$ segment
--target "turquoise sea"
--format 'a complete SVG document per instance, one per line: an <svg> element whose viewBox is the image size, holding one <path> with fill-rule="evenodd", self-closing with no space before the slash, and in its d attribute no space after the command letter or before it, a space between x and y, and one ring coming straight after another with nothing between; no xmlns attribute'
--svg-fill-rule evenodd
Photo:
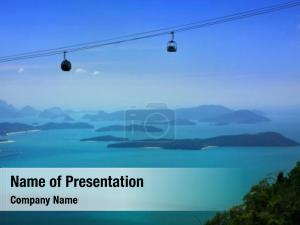
<svg viewBox="0 0 300 225"><path fill-rule="evenodd" d="M116 149L106 148L107 142L80 142L80 138L85 138L110 134L116 136L129 136L121 132L98 133L91 129L82 129L78 130L54 130L12 134L7 137L15 143L0 144L0 167L7 167L170 167L174 168L183 167L216 168L237 168L244 172L246 176L236 180L227 178L238 187L238 191L231 193L232 197L230 202L224 204L229 207L241 202L244 194L248 192L250 187L262 179L276 176L279 171L288 172L300 159L300 147L257 147L253 148L245 147L216 147L198 151L176 150L146 149ZM213 216L215 212L50 212L21 212L1 212L1 224L14 224L18 225L29 224L130 224L201 224L208 218ZM254 133L266 131L276 131L300 143L300 121L284 119L277 117L271 122L253 125L232 125L216 126L202 122L196 126L179 126L168 131L177 138L190 138L197 137L202 138L228 134ZM98 122L94 127L98 127L120 123L116 122ZM147 138L146 134L136 134L130 138ZM191 191L200 191L195 187L191 187Z"/></svg>

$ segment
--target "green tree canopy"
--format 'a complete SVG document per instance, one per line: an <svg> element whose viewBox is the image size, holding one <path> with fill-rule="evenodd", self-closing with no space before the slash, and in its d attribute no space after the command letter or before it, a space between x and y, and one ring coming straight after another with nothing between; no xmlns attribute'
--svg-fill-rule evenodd
<svg viewBox="0 0 300 225"><path fill-rule="evenodd" d="M249 193L245 196L242 204L232 208L228 211L216 214L214 218L206 222L206 225L300 225L300 162L298 162L295 168L286 176L282 173L279 173L275 182L271 182L267 180L263 180L258 184L252 187Z"/></svg>

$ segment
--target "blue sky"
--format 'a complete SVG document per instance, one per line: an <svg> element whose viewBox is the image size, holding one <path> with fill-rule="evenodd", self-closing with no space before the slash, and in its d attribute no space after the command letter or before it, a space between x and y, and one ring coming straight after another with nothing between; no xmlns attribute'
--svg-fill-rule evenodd
<svg viewBox="0 0 300 225"><path fill-rule="evenodd" d="M237 108L252 108L289 107L300 106L300 7L257 17L175 35L178 46L178 54L169 54L164 50L169 37L165 36L71 54L67 56L72 62L74 70L69 73L64 73L58 68L63 56L57 56L0 64L0 98L18 106L31 105L42 108L54 105L72 109L103 109L110 110L132 106L143 107L148 103L157 102L167 103L170 107L189 106L204 104L221 104ZM7 1L1 1L0 16L0 56L4 56L24 52L104 39L122 35L212 18L236 12L284 2L284 1L233 0L173 1L142 1L138 0L108 1L60 1L56 0L40 1Z"/></svg>

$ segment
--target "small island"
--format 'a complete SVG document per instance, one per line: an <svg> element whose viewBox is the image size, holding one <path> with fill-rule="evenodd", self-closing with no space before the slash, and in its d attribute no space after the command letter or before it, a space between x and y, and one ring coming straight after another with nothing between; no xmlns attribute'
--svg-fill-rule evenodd
<svg viewBox="0 0 300 225"><path fill-rule="evenodd" d="M270 121L270 119L262 115L260 115L252 111L248 110L239 110L232 112L221 115L214 118L212 118L211 122L212 122L216 125L227 125L232 123L239 124L255 124L259 123L268 122Z"/></svg>
<svg viewBox="0 0 300 225"><path fill-rule="evenodd" d="M117 143L109 144L108 147L111 148L152 148L171 149L194 150L198 150L209 147L213 146L226 147L283 147L298 146L298 143L278 133L274 132L265 132L263 133L252 134L230 135L226 135L203 139L196 138L194 139L151 139L128 141Z"/></svg>
<svg viewBox="0 0 300 225"><path fill-rule="evenodd" d="M33 126L21 123L13 123L7 122L4 122L0 123L0 135L4 135L4 136L10 133L23 132L30 131L38 129L37 128Z"/></svg>
<svg viewBox="0 0 300 225"><path fill-rule="evenodd" d="M101 136L89 138L85 138L80 140L80 141L85 142L115 142L128 141L128 138L117 137L110 135L104 135L106 136Z"/></svg>
<svg viewBox="0 0 300 225"><path fill-rule="evenodd" d="M94 128L93 126L87 123L81 123L83 122L75 123L56 123L50 122L52 123L47 123L40 126L38 126L35 128L42 130L49 130L66 129L90 129Z"/></svg>
<svg viewBox="0 0 300 225"><path fill-rule="evenodd" d="M141 125L133 124L131 125L115 125L103 127L96 130L97 132L101 132L118 131L122 131L139 132L161 132L164 130L162 129L154 126L146 125Z"/></svg>
<svg viewBox="0 0 300 225"><path fill-rule="evenodd" d="M48 123L41 125L35 125L37 124L31 125L21 123L17 123L3 122L4 123L0 123L0 135L4 136L10 134L23 132L27 132L43 130L47 130L64 129L92 129L95 128L91 125L87 123Z"/></svg>
<svg viewBox="0 0 300 225"><path fill-rule="evenodd" d="M175 119L177 120L161 121L148 121L147 124L156 125L165 125L169 126L167 125L174 126L192 126L196 125L196 123L190 120L184 119Z"/></svg>

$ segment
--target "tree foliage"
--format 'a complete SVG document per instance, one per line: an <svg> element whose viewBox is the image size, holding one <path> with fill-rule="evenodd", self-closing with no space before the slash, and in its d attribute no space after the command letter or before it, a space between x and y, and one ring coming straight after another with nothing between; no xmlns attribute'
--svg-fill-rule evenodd
<svg viewBox="0 0 300 225"><path fill-rule="evenodd" d="M214 218L206 222L206 225L300 225L300 162L298 162L295 168L286 176L282 173L279 173L275 182L269 182L267 179L252 187L249 193L245 196L242 204L232 208L228 211L216 214Z"/></svg>

